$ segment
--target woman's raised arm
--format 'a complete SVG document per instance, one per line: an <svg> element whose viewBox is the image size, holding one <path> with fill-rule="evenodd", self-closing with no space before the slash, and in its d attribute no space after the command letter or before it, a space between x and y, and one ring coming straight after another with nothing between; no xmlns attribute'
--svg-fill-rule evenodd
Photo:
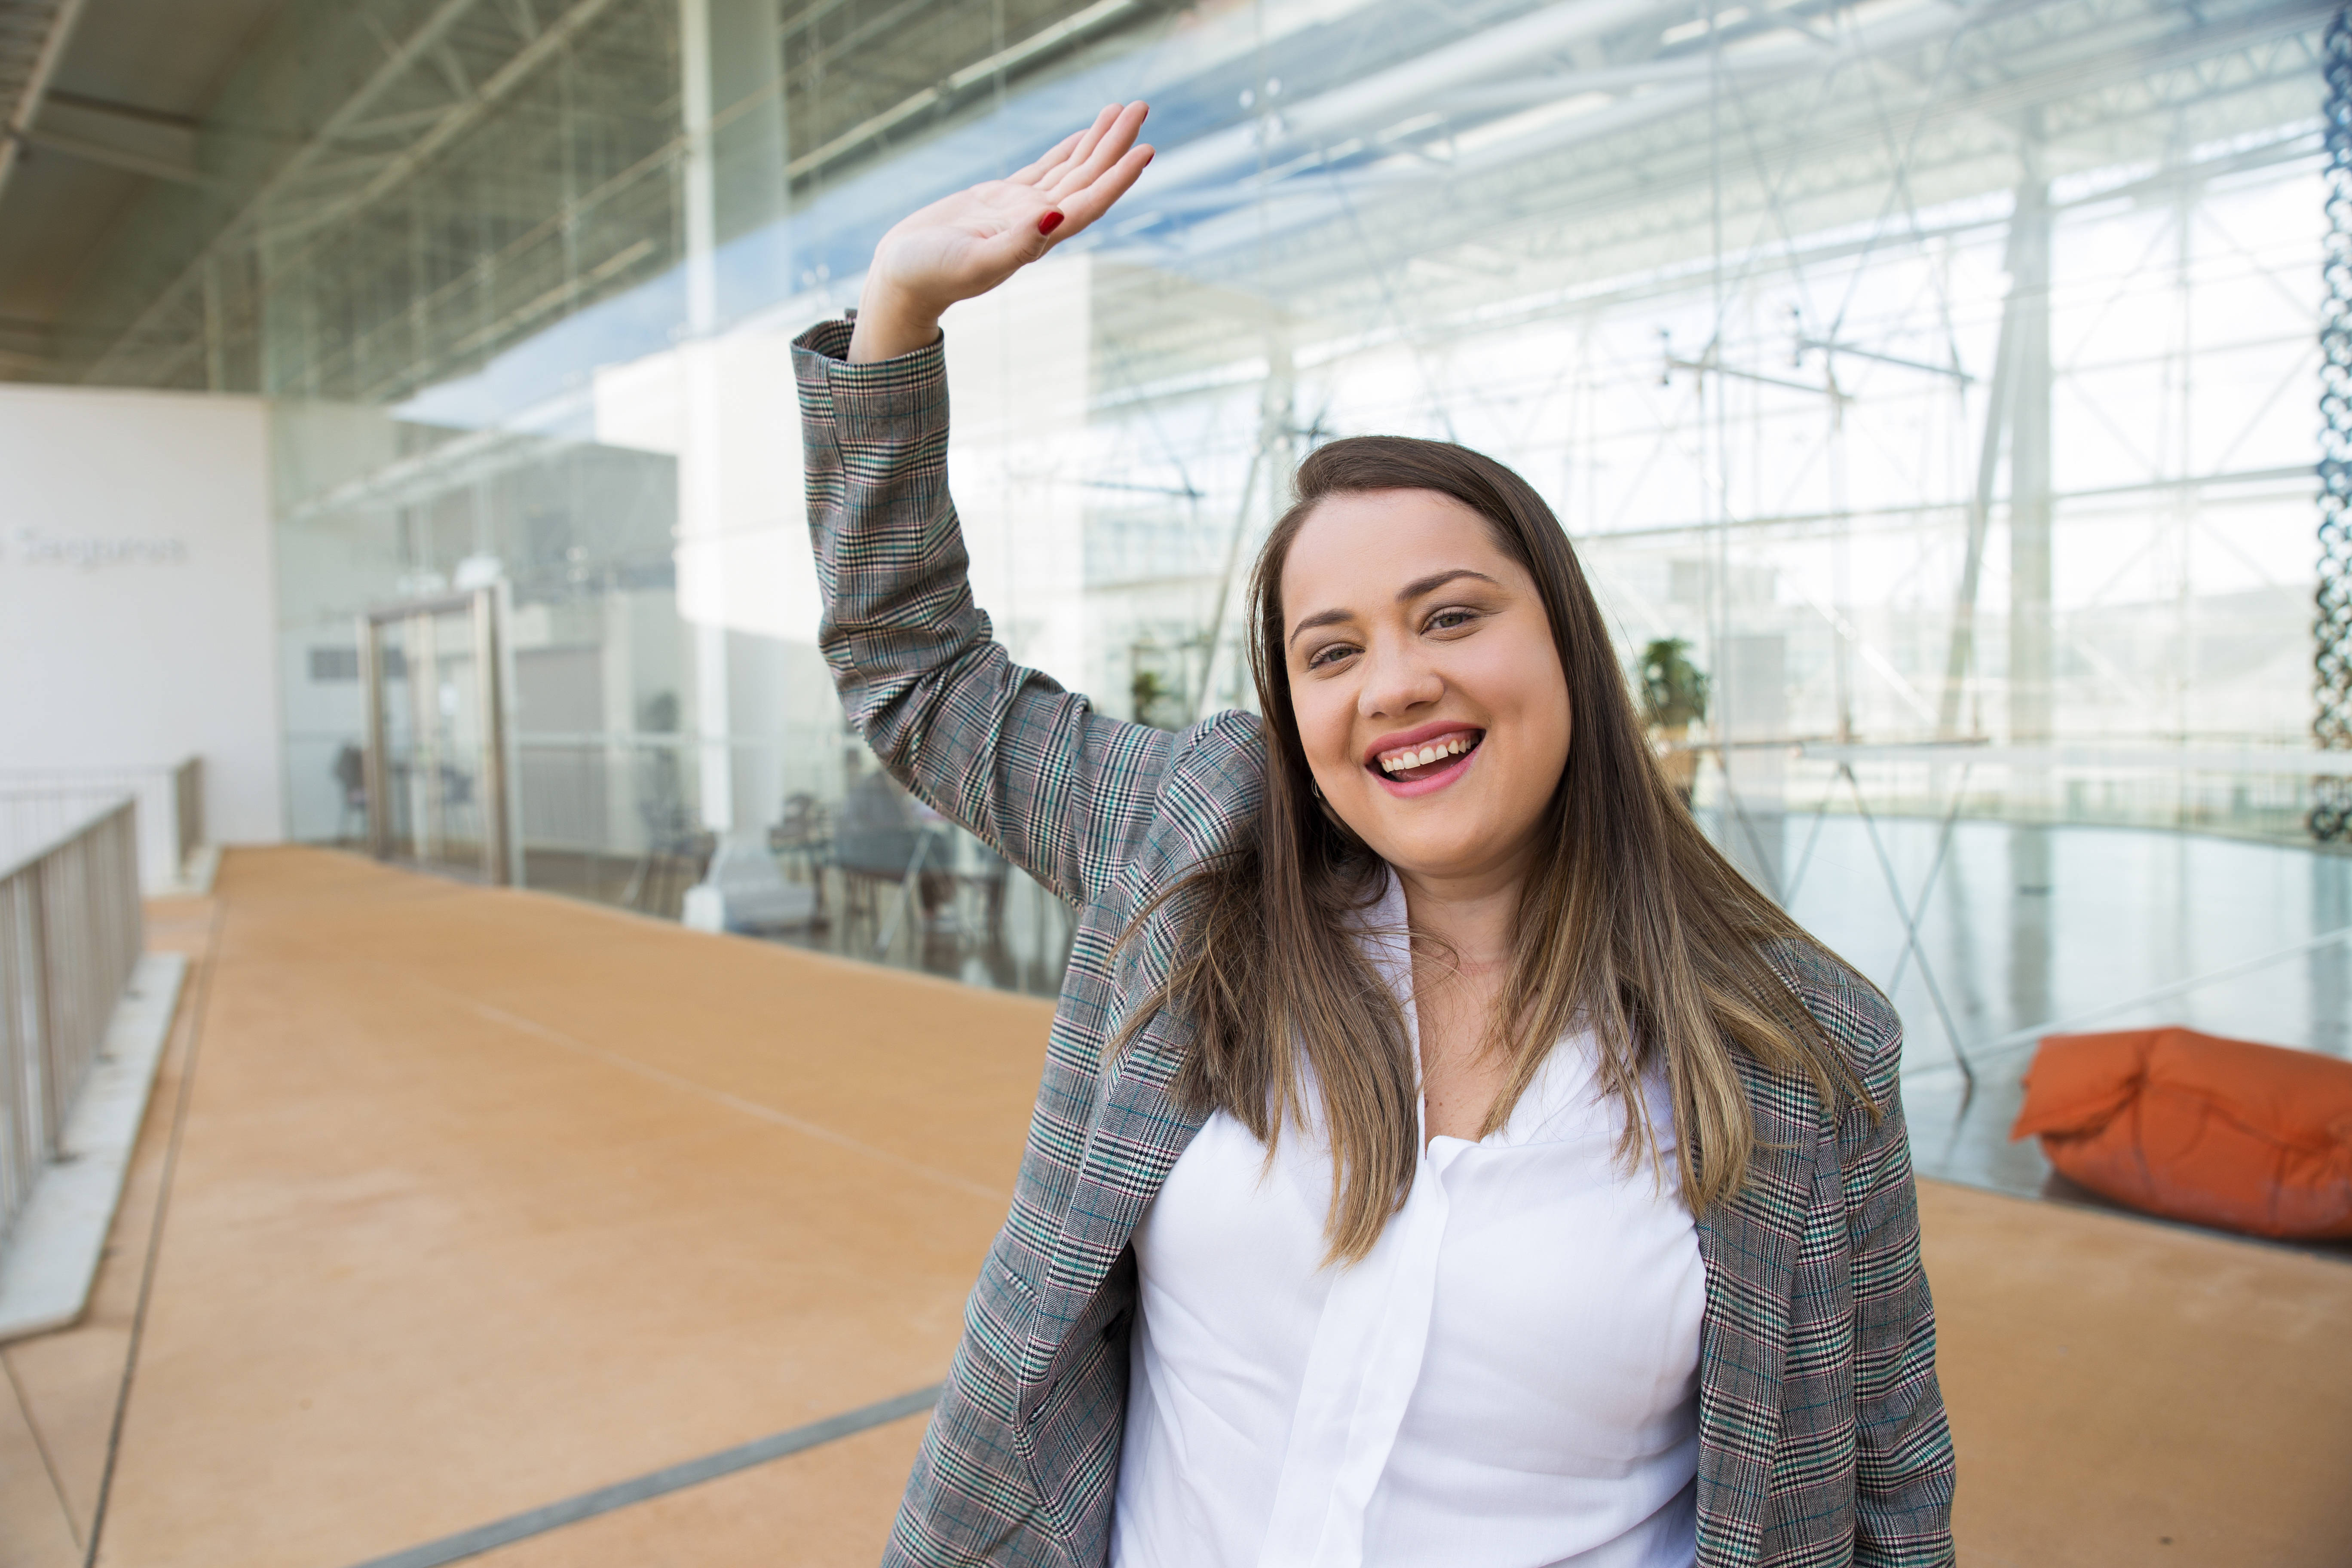
<svg viewBox="0 0 2352 1568"><path fill-rule="evenodd" d="M1067 900L1098 898L1150 819L1171 742L1163 732L1097 715L1087 700L1011 661L968 589L968 559L947 485L948 396L938 321L949 304L986 292L1105 213L1149 163L1151 149L1134 145L1145 109L1115 106L1010 180L985 183L919 211L891 229L877 247L855 323L828 322L802 336L793 357L803 407L811 526L825 612L818 637L850 717L887 767L922 799L982 837Z"/></svg>

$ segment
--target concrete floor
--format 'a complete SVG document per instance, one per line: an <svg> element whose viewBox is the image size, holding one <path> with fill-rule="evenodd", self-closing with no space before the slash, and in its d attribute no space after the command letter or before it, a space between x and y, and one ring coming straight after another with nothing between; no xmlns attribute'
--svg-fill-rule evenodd
<svg viewBox="0 0 2352 1568"><path fill-rule="evenodd" d="M100 1563L323 1568L457 1559L415 1549L515 1515L932 1384L944 1373L968 1285L1006 1203L1044 1046L1045 1004L761 943L698 934L550 896L470 889L322 850L232 852L211 898L155 905L151 940L197 960L89 1317L78 1328L0 1350L0 1563L33 1568L82 1563L104 1486ZM1941 1325L1940 1366L1960 1448L1964 1563L2339 1565L2352 1556L2352 1265L1930 1182L1921 1205ZM868 1563L877 1558L921 1426L911 1416L470 1557L488 1564Z"/></svg>

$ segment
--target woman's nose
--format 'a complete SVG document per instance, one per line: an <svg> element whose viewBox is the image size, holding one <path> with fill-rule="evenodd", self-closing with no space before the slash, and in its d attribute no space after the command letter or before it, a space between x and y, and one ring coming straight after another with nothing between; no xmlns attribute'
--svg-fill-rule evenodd
<svg viewBox="0 0 2352 1568"><path fill-rule="evenodd" d="M1383 651L1377 648L1368 650L1367 675L1359 693L1360 714L1366 718L1394 718L1439 700L1444 689L1443 681L1433 668L1410 647Z"/></svg>

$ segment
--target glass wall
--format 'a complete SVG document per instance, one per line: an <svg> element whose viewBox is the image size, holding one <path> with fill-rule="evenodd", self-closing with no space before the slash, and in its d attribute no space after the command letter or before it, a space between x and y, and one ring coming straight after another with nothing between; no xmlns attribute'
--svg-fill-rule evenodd
<svg viewBox="0 0 2352 1568"><path fill-rule="evenodd" d="M1122 715L1172 727L1250 698L1236 644L1241 577L1302 453L1331 437L1381 430L1458 439L1517 465L1561 512L1619 631L1621 660L1675 638L1710 679L1707 712L1681 737L1700 808L1768 883L1790 878L1813 810L2199 826L2284 843L2303 837L2310 716L2322 85L2311 18L2266 6L1764 0L1748 5L1525 0L373 0L294 5L262 43L218 112L247 160L222 191L165 193L136 219L160 252L196 257L163 281L123 260L92 279L89 309L134 321L92 363L96 378L260 390L275 399L289 791L298 838L354 841L355 616L365 607L497 580L509 585L524 876L532 884L674 914L722 844L751 845L824 886L834 945L911 953L919 926L956 938L949 969L1049 989L1066 932L1057 908L862 773L816 649L788 343L852 301L874 239L912 205L1020 163L1108 100L1149 97L1159 163L1109 221L947 324L956 419L950 462L982 600L1011 649ZM896 843L945 858L885 876Z"/></svg>

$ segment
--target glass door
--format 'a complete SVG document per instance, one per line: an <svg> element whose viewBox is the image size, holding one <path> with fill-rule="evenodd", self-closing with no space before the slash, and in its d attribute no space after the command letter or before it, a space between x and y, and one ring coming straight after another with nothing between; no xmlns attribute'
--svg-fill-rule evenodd
<svg viewBox="0 0 2352 1568"><path fill-rule="evenodd" d="M510 880L497 590L488 588L371 612L362 622L362 678L367 685L366 784L371 849L378 858L438 872L501 884Z"/></svg>

